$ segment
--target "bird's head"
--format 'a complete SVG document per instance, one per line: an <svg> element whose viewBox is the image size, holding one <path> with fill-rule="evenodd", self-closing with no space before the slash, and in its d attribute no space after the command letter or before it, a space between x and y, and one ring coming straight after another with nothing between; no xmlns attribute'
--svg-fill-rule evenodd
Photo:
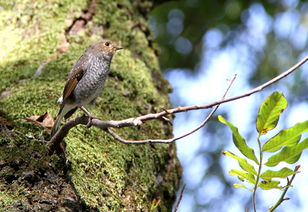
<svg viewBox="0 0 308 212"><path fill-rule="evenodd" d="M114 42L107 40L103 40L96 42L91 45L90 46L87 51L91 52L91 53L96 55L97 56L102 56L106 58L112 58L112 57L117 50L123 49L123 47L119 46L117 46Z"/></svg>

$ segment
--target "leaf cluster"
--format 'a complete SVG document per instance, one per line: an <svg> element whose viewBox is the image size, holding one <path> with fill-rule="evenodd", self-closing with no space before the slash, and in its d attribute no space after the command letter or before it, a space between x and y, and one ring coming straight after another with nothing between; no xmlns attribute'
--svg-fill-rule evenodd
<svg viewBox="0 0 308 212"><path fill-rule="evenodd" d="M243 157L238 156L228 151L223 151L223 155L233 158L237 160L242 170L233 169L229 171L229 174L237 176L241 181L253 184L255 188L251 189L242 184L234 184L235 187L242 187L255 192L258 187L264 190L275 189L279 189L284 190L290 186L289 179L287 185L283 186L282 187L280 179L285 179L297 173L297 169L293 170L287 167L284 167L278 170L272 169L282 162L293 164L298 161L304 149L308 148L308 138L301 139L304 132L308 132L308 120L297 124L290 128L281 130L274 136L263 142L260 141L262 136L266 135L270 131L276 128L280 116L287 107L288 103L282 93L274 92L263 102L259 110L256 120L256 129L259 135L256 140L259 146L259 158L256 157L255 150L251 148L240 134L238 128L221 116L218 117L220 122L227 125L231 129L232 133L233 142L237 148L243 155ZM268 159L264 164L263 159L264 154L268 154ZM268 169L263 172L261 167L265 165Z"/></svg>

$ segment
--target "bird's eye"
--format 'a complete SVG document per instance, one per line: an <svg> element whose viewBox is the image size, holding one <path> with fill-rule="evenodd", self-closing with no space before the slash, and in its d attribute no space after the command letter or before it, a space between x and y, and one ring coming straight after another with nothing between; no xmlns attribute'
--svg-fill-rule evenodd
<svg viewBox="0 0 308 212"><path fill-rule="evenodd" d="M109 46L110 44L110 42L105 42L105 46Z"/></svg>

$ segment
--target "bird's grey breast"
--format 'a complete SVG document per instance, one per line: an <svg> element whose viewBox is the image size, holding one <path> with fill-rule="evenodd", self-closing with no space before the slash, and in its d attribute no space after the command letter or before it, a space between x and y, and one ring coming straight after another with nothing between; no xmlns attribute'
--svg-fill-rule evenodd
<svg viewBox="0 0 308 212"><path fill-rule="evenodd" d="M81 106L84 105L88 104L92 101L98 97L103 87L103 85L107 76L109 71L110 61L104 59L99 57L90 57L83 76L79 82L78 83L75 89L74 94L77 104Z"/></svg>

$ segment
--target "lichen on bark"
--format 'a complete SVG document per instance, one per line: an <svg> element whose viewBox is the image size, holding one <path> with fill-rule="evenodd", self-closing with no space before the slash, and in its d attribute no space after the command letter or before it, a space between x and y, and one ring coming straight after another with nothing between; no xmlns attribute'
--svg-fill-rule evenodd
<svg viewBox="0 0 308 212"><path fill-rule="evenodd" d="M83 0L66 1L54 0L44 1L17 0L1 3L0 41L6 47L6 51L1 50L0 91L0 208L10 212L19 209L39 211L40 209L49 210L61 209L69 211L115 211L119 210L136 211L149 211L153 201L160 199L158 210L169 210L174 200L180 176L178 162L176 158L174 145L155 144L141 145L126 145L114 140L102 131L94 128L87 129L83 126L79 126L72 130L65 140L66 144L65 156L49 155L46 148L48 135L40 127L25 121L26 117L48 113L55 116L58 110L57 99L61 94L67 73L86 47L92 42L102 38L113 40L126 48L114 56L110 74L103 92L91 112L104 120L118 120L164 109L170 107L167 94L170 89L169 84L164 80L160 71L154 42L149 33L149 27L144 15L151 7L151 1L137 1L138 8L130 0L105 1L95 1L95 14L76 35L71 35L68 30L74 21L82 16L90 2ZM120 135L133 139L140 139L150 137L164 137L171 136L171 126L160 121L151 121L143 126L116 130ZM61 50L63 38L69 43L69 50ZM37 69L41 64L45 64L40 75L34 76ZM80 111L75 115L83 115Z"/></svg>

